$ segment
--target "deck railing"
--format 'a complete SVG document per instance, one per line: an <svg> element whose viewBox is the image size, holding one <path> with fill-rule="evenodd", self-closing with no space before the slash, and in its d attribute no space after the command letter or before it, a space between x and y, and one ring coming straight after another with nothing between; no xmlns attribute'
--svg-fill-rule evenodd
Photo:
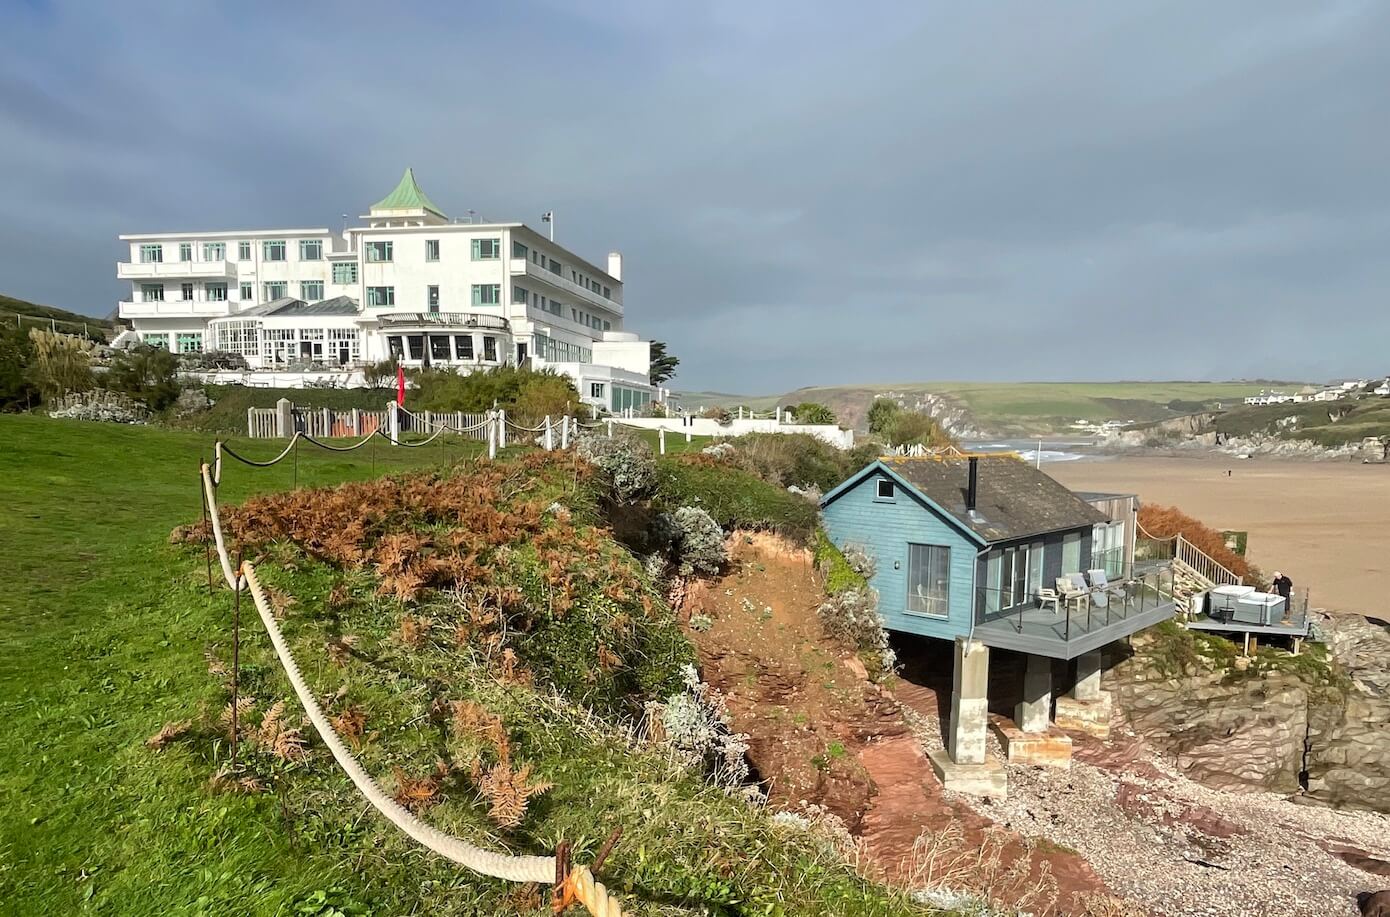
<svg viewBox="0 0 1390 917"><path fill-rule="evenodd" d="M976 625L1005 622L1018 633L1025 633L1030 626L1051 631L1051 636L1067 640L1080 637L1174 602L1173 590L1174 574L1170 568L1152 570L1109 583L1104 587L1094 587L1075 595L1053 595L1055 590L1025 591L1021 598L1011 591L990 587L976 587Z"/></svg>
<svg viewBox="0 0 1390 917"><path fill-rule="evenodd" d="M1221 564L1180 535L1176 535L1174 560L1188 567L1204 579L1216 585L1243 585L1243 578Z"/></svg>

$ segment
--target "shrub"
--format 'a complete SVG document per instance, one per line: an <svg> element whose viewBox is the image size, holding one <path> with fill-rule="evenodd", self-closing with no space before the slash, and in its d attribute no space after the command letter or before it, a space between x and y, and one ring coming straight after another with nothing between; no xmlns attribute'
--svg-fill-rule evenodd
<svg viewBox="0 0 1390 917"><path fill-rule="evenodd" d="M1243 557L1227 548L1225 536L1219 531L1184 513L1176 507L1144 504L1139 508L1138 523L1150 535L1157 538L1167 538L1180 534L1188 541L1238 576L1259 578L1259 572Z"/></svg>
<svg viewBox="0 0 1390 917"><path fill-rule="evenodd" d="M181 393L178 378L179 358L166 349L141 344L128 350L119 351L113 358L104 380L107 389L129 396L154 412L161 412L175 403Z"/></svg>
<svg viewBox="0 0 1390 917"><path fill-rule="evenodd" d="M723 531L706 510L696 507L686 506L678 509L670 517L677 534L672 546L674 559L679 573L684 576L699 574L715 575L719 572L726 560Z"/></svg>
<svg viewBox="0 0 1390 917"><path fill-rule="evenodd" d="M800 424L837 424L837 418L833 411L826 405L815 402L803 402L790 409L796 422Z"/></svg>
<svg viewBox="0 0 1390 917"><path fill-rule="evenodd" d="M378 391L386 389L395 382L397 374L397 361L389 358L384 360L368 363L363 366L364 385L369 389Z"/></svg>
<svg viewBox="0 0 1390 917"><path fill-rule="evenodd" d="M833 594L818 608L818 617L827 636L845 643L865 655L868 661L876 665L880 674L892 671L897 659L890 646L884 623L878 612L877 594L869 587L856 587Z"/></svg>
<svg viewBox="0 0 1390 917"><path fill-rule="evenodd" d="M941 447L955 444L955 439L930 415L904 409L895 401L884 398L874 400L868 413L869 432L880 435L892 446L919 444L929 447Z"/></svg>
<svg viewBox="0 0 1390 917"><path fill-rule="evenodd" d="M39 398L39 391L30 378L29 368L34 358L34 345L26 330L7 326L0 330L0 412L28 408Z"/></svg>
<svg viewBox="0 0 1390 917"><path fill-rule="evenodd" d="M629 503L651 492L655 482L655 465L650 446L635 436L620 434L608 437L594 433L581 435L578 445L579 456L597 467L611 490L613 497L621 503Z"/></svg>
<svg viewBox="0 0 1390 917"><path fill-rule="evenodd" d="M674 509L683 506L698 506L706 510L725 531L741 528L776 531L805 545L817 526L818 511L815 503L762 480L753 475L700 455L666 457L656 464L656 501L660 508Z"/></svg>
<svg viewBox="0 0 1390 917"><path fill-rule="evenodd" d="M703 418L716 420L721 425L726 426L730 424L733 418L732 413L727 409L721 406L709 406L703 410L699 416Z"/></svg>
<svg viewBox="0 0 1390 917"><path fill-rule="evenodd" d="M495 368L460 374L450 369L421 369L410 372L416 389L410 396L412 410L483 412L498 406L517 416L519 422L531 424L547 413L557 416L564 413L565 406L581 402L569 378L548 370L537 370L507 365Z"/></svg>
<svg viewBox="0 0 1390 917"><path fill-rule="evenodd" d="M730 733L730 716L722 697L712 688L701 681L693 664L682 668L684 691L669 696L664 702L650 702L646 705L648 733L686 765L701 770L717 785L730 790L740 788L749 777L747 735Z"/></svg>
<svg viewBox="0 0 1390 917"><path fill-rule="evenodd" d="M32 357L28 366L28 378L46 399L54 399L70 392L88 391L95 387L90 367L94 344L89 340L31 327L28 332L32 348Z"/></svg>

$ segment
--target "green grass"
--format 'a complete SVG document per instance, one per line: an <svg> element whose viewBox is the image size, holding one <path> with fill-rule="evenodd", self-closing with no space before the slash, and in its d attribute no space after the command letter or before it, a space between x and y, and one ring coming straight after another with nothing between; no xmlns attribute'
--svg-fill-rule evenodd
<svg viewBox="0 0 1390 917"><path fill-rule="evenodd" d="M704 508L726 531L739 528L775 531L802 543L808 542L817 526L818 508L813 501L766 482L750 473L713 463L705 464L668 456L657 460L657 501L669 510L688 505Z"/></svg>
<svg viewBox="0 0 1390 917"><path fill-rule="evenodd" d="M1254 433L1272 434L1285 439L1309 440L1328 447L1359 443L1365 437L1390 435L1390 398L1368 396L1356 400L1259 406L1242 406L1221 415L1216 421L1215 428L1222 433L1235 436L1249 436ZM1292 424L1280 424L1288 418L1296 418Z"/></svg>
<svg viewBox="0 0 1390 917"><path fill-rule="evenodd" d="M825 576L825 590L827 594L833 595L852 589L867 587L868 583L858 572L851 567L840 550L829 538L823 529L817 528L815 533L813 547L817 566Z"/></svg>
<svg viewBox="0 0 1390 917"><path fill-rule="evenodd" d="M206 783L226 755L225 740L203 733L154 753L142 743L164 723L219 709L226 690L207 670L206 651L225 659L230 642L230 592L207 590L201 549L166 543L169 530L201 515L195 468L212 443L207 435L0 415L0 553L7 573L0 595L0 708L5 738L0 750L0 914L269 915L518 913L509 886L473 876L425 852L371 812L319 747L303 765L257 764L272 792L252 795L213 793ZM439 691L473 698L504 716L522 760L537 762L538 776L556 783L521 829L505 839L516 849L544 853L565 837L585 862L613 824L628 830L605 875L642 913L871 914L916 913L904 899L857 879L813 842L671 766L664 756L633 750L611 727L545 692L497 683L467 655L436 644L408 653L392 637L400 606L374 595L373 582L278 546L261 566L264 579L296 597L283 626L316 692L328 696L341 686L367 713L371 737L362 758L389 787L396 764L421 774L446 746L428 711ZM442 466L440 451L382 448L343 455L304 450L296 476L301 487ZM263 703L292 696L250 607L243 609L243 685ZM426 820L492 846L503 844L466 787L453 787ZM254 470L228 462L220 498L229 503L296 483L292 463ZM365 657L339 669L327 660L323 642L341 629L360 635ZM322 610L333 587L343 583L355 598L331 616ZM277 443L236 441L235 447L254 458L274 455ZM453 461L476 453L479 444L450 443L444 456Z"/></svg>

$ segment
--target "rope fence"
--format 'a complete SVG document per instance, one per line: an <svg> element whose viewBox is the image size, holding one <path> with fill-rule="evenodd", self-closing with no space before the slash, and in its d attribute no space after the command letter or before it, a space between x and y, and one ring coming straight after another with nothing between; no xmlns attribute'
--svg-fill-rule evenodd
<svg viewBox="0 0 1390 917"><path fill-rule="evenodd" d="M282 632L252 562L243 560L234 565L223 532L217 500L223 454L254 468L270 467L285 459L301 437L315 445L325 445L297 432L287 447L272 461L252 461L217 442L215 464L200 464L200 486L204 508L225 584L238 596L248 590L282 668L316 732L361 796L394 826L430 850L476 873L512 882L553 884L555 913L578 901L597 917L623 917L620 904L594 876L590 867L568 863L568 846L562 843L557 856L515 855L491 851L436 829L409 812L388 795L352 754L330 722L305 678ZM325 447L337 451L350 451L385 433L376 430L351 447ZM597 869L619 834L615 832L593 863ZM209 586L213 576L209 565ZM430 440L445 431L441 428Z"/></svg>

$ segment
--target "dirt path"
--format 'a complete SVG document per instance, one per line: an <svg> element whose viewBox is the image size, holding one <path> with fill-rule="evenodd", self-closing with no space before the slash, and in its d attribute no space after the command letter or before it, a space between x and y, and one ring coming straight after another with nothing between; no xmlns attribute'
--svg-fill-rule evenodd
<svg viewBox="0 0 1390 917"><path fill-rule="evenodd" d="M801 812L805 804L824 807L840 819L859 843L869 872L913 888L924 883L927 874L986 884L1000 899L1035 910L1055 896L1062 913L1084 913L1083 898L1106 893L1105 884L1079 855L1047 844L1038 844L992 823L960 799L946 799L895 695L870 681L856 656L823 638L815 611L824 597L809 554L768 536L736 534L729 540L730 572L717 580L693 584L682 609L699 650L703 677L724 695L737 729L750 735L750 759L767 786L772 807ZM931 851L913 856L914 843L925 833L937 841Z"/></svg>

